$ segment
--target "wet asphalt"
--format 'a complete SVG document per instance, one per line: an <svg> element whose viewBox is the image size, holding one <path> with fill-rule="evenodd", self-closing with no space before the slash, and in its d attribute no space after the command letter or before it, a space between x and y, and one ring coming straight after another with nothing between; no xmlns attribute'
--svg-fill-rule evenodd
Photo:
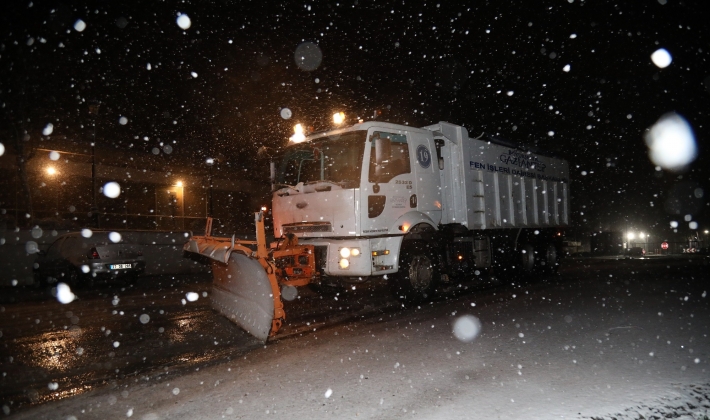
<svg viewBox="0 0 710 420"><path fill-rule="evenodd" d="M136 284L112 283L98 284L89 289L76 289L78 299L68 304L60 304L49 290L22 288L6 289L0 296L0 405L5 405L14 412L36 405L77 395L103 386L126 381L144 381L165 379L193 370L234 359L264 345L211 309L210 301L211 275L141 277ZM286 322L273 341L285 340L337 325L409 310L392 297L385 282L372 282L317 291L301 287L297 299L285 302ZM703 277L707 276L707 265L701 261L586 259L579 260L569 259L562 266L560 274L539 280L539 287L554 287L555 283L583 276L607 277L611 273L626 271L635 275L673 275L676 266L691 264L694 272ZM441 288L437 301L473 292L487 294L493 299L498 289L520 287L520 282L506 273L500 273L509 280L453 283Z"/></svg>

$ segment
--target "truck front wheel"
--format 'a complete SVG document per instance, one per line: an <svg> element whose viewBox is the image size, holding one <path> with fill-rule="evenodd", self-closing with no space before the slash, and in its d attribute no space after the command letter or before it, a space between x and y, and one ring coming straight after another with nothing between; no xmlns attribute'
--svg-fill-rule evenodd
<svg viewBox="0 0 710 420"><path fill-rule="evenodd" d="M438 265L438 260L435 248L423 241L407 241L403 243L400 258L399 270L392 284L395 297L401 300L412 303L416 303L428 300L433 296L440 275Z"/></svg>

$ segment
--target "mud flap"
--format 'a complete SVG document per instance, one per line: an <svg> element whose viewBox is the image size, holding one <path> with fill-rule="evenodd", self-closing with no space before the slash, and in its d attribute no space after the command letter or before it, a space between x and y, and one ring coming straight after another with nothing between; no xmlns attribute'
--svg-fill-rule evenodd
<svg viewBox="0 0 710 420"><path fill-rule="evenodd" d="M259 262L240 253L232 252L229 257L227 265L212 259L213 280L212 303L213 308L261 341L266 342L271 331L275 307L272 286L265 270Z"/></svg>

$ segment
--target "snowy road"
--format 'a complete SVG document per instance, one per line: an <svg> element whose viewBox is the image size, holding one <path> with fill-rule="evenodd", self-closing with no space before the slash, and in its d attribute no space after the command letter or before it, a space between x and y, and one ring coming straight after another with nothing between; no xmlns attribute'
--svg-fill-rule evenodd
<svg viewBox="0 0 710 420"><path fill-rule="evenodd" d="M707 267L698 259L612 260L567 260L558 277L534 284L507 286L444 299L417 309L401 309L386 303L377 315L353 321L296 332L227 362L200 368L182 375L127 377L91 392L17 412L7 408L17 418L77 419L124 418L152 419L235 418L253 419L280 416L292 419L337 418L635 418L672 413L696 419L710 412L708 362L710 353ZM459 341L452 334L452 324L463 314L475 315L483 325L481 335L470 344ZM332 296L331 306L348 304L347 297Z"/></svg>

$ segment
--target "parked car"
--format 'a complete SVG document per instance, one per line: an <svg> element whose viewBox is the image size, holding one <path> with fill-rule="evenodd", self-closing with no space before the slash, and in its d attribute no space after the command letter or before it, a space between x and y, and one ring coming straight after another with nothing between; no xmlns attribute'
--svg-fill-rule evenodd
<svg viewBox="0 0 710 420"><path fill-rule="evenodd" d="M643 257L645 254L645 249L644 249L640 247L634 247L626 249L625 253L625 257L628 258L639 257Z"/></svg>
<svg viewBox="0 0 710 420"><path fill-rule="evenodd" d="M117 232L94 231L90 237L86 238L79 232L68 233L57 238L46 251L40 251L34 265L34 277L36 285L46 285L62 282L75 286L90 282L97 278L109 279L119 277L132 278L145 270L145 262L141 246L125 242Z"/></svg>

